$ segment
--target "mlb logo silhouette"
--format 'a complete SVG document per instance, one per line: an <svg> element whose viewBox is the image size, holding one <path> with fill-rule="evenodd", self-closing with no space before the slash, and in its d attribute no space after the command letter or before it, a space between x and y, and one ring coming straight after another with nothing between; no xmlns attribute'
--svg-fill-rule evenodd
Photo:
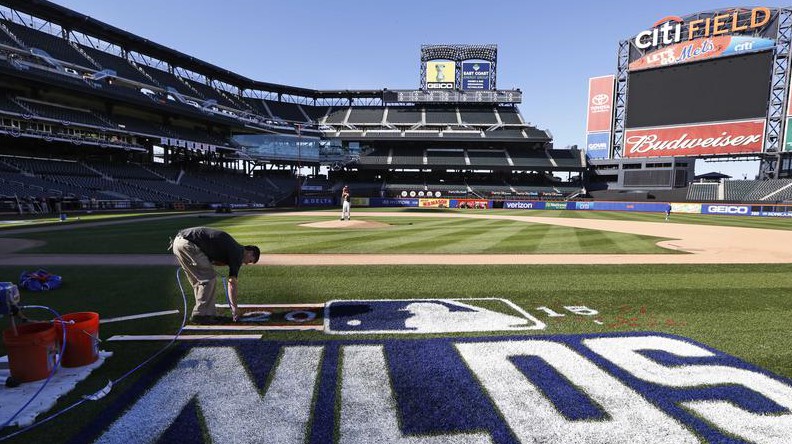
<svg viewBox="0 0 792 444"><path fill-rule="evenodd" d="M325 332L332 334L399 334L422 333L450 333L540 330L545 328L545 324L508 300L497 298L476 298L472 299L416 299L394 300L341 300L328 302L325 307Z"/></svg>

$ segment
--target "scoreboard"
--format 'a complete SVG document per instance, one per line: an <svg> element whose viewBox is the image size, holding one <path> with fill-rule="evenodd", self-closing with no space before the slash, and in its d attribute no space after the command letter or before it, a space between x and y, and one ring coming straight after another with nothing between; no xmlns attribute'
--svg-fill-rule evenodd
<svg viewBox="0 0 792 444"><path fill-rule="evenodd" d="M388 103L502 103L517 104L522 102L522 92L518 90L490 90L476 91L442 90L389 90L383 92L383 102Z"/></svg>

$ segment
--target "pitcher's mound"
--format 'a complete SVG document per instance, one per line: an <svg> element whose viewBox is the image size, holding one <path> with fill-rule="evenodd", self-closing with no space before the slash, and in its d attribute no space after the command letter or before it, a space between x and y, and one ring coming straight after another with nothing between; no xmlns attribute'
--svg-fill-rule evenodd
<svg viewBox="0 0 792 444"><path fill-rule="evenodd" d="M362 229L378 229L387 228L392 226L386 223L372 221L354 220L333 220L331 221L326 221L303 224L299 226L315 228L328 228L337 229L341 228Z"/></svg>

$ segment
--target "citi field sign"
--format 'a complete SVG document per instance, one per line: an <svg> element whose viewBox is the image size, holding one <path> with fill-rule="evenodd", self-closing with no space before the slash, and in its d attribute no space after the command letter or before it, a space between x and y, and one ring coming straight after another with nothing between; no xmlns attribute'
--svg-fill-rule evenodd
<svg viewBox="0 0 792 444"><path fill-rule="evenodd" d="M709 17L690 20L687 24L687 29L683 31L684 20L677 16L671 16L660 19L654 25L652 29L640 32L634 39L634 45L640 50L650 50L660 45L669 45L697 39L703 37L713 37L729 34L754 31L763 28L771 21L772 15L771 10L766 7L754 7L753 9L737 10Z"/></svg>

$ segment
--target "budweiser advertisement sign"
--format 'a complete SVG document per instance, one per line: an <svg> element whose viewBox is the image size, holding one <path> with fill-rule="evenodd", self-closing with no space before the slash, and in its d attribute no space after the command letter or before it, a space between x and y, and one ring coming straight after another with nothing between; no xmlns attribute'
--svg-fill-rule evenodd
<svg viewBox="0 0 792 444"><path fill-rule="evenodd" d="M625 133L623 156L630 158L646 157L701 156L735 154L758 153L763 152L765 120L761 119L750 120L680 126L633 129L628 129Z"/></svg>
<svg viewBox="0 0 792 444"><path fill-rule="evenodd" d="M588 103L587 126L587 132L610 132L613 112L613 107L614 85L615 76L611 75L607 76L599 77L589 79L589 92Z"/></svg>

